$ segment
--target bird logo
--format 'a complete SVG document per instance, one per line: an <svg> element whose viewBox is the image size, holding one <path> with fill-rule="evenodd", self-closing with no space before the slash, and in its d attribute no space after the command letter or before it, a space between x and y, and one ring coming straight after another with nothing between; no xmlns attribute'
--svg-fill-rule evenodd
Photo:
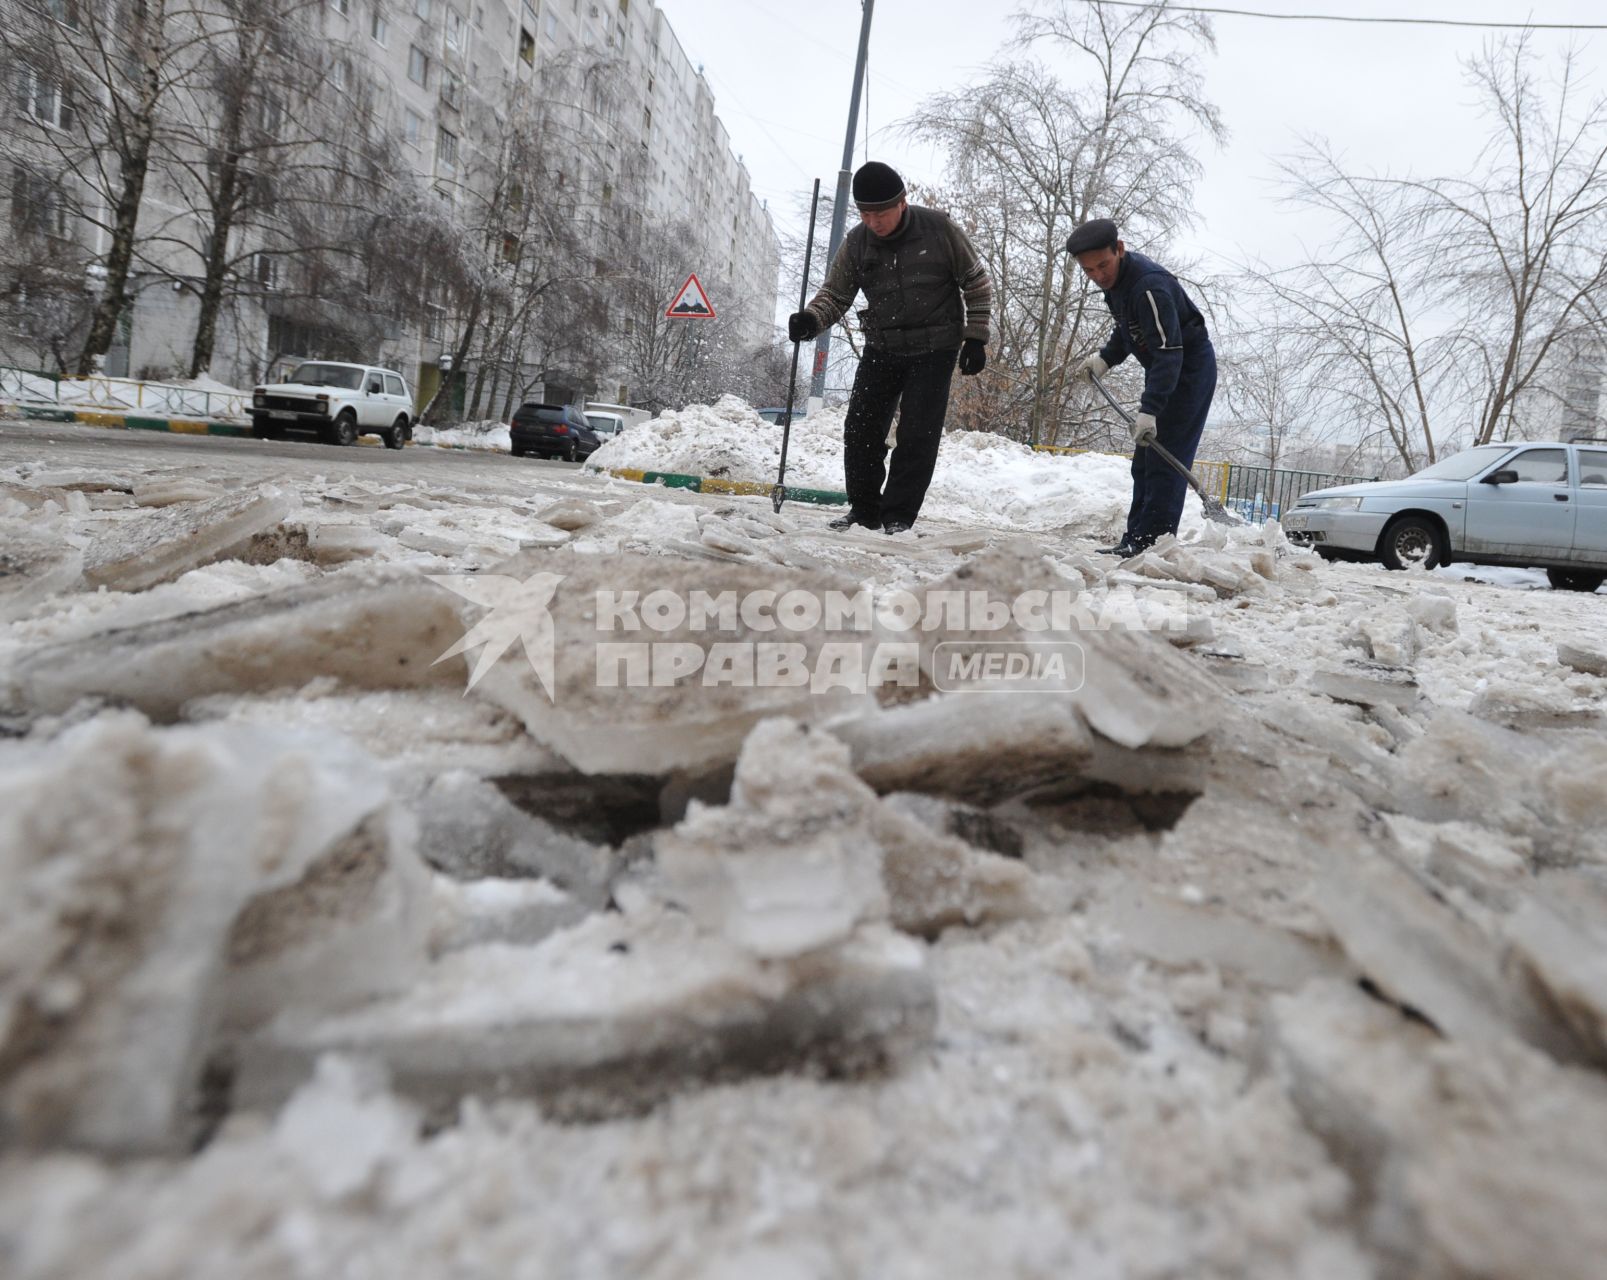
<svg viewBox="0 0 1607 1280"><path fill-rule="evenodd" d="M518 642L522 642L525 655L549 699L555 700L553 673L556 642L553 620L548 606L565 575L542 572L522 580L511 576L491 574L459 575L428 575L432 580L487 611L464 636L435 660L436 664L479 647L465 691L472 690L497 661Z"/></svg>

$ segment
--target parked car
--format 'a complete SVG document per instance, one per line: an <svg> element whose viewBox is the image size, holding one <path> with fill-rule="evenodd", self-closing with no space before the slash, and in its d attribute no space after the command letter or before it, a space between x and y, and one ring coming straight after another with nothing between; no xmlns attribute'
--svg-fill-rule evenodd
<svg viewBox="0 0 1607 1280"><path fill-rule="evenodd" d="M627 428L635 426L650 420L654 415L648 410L621 404L606 402L589 402L584 407L584 411L588 416L594 412L611 413L619 416Z"/></svg>
<svg viewBox="0 0 1607 1280"><path fill-rule="evenodd" d="M585 419L599 437L605 443L617 437L625 428L626 422L619 414L605 411L595 411L589 408L584 413Z"/></svg>
<svg viewBox="0 0 1607 1280"><path fill-rule="evenodd" d="M773 425L779 425L785 416L787 410L783 407L766 407L755 410L759 416ZM806 416L806 410L804 406L796 406L793 411L792 420L796 422Z"/></svg>
<svg viewBox="0 0 1607 1280"><path fill-rule="evenodd" d="M1290 540L1312 546L1324 558L1378 560L1391 569L1431 568L1454 561L1543 568L1554 588L1593 592L1607 580L1607 439L1490 444L1474 447L1438 462L1404 480L1346 485L1306 493L1282 521Z"/></svg>
<svg viewBox="0 0 1607 1280"><path fill-rule="evenodd" d="M402 376L394 370L360 364L325 361L302 361L283 382L259 385L254 390L251 411L254 437L274 440L289 431L312 431L328 444L351 445L363 434L378 434L387 448L400 449L412 435L414 399Z"/></svg>
<svg viewBox="0 0 1607 1280"><path fill-rule="evenodd" d="M587 421L580 409L572 405L533 403L523 404L515 413L510 424L510 447L514 457L530 454L546 458L562 458L572 462L588 456L601 446L602 440Z"/></svg>

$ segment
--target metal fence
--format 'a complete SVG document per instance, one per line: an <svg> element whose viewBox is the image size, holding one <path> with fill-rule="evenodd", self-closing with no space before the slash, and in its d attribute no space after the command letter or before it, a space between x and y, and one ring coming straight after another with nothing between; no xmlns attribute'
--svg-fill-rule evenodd
<svg viewBox="0 0 1607 1280"><path fill-rule="evenodd" d="M1303 494L1333 486L1374 481L1377 477L1272 468L1241 464L1215 464L1225 469L1216 493L1223 505L1253 522L1277 519ZM1215 488L1202 473L1201 480L1209 488ZM1196 464L1196 473L1204 465Z"/></svg>
<svg viewBox="0 0 1607 1280"><path fill-rule="evenodd" d="M248 414L251 392L210 390L103 376L70 377L0 366L0 401L93 411L130 412L193 418L245 418Z"/></svg>

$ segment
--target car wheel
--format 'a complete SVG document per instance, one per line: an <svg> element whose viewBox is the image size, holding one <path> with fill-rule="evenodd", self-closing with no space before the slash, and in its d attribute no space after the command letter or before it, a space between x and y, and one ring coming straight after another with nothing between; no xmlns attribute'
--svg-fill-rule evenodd
<svg viewBox="0 0 1607 1280"><path fill-rule="evenodd" d="M403 416L398 418L391 428L382 434L383 445L388 449L400 450L405 443L407 431L407 419Z"/></svg>
<svg viewBox="0 0 1607 1280"><path fill-rule="evenodd" d="M1549 584L1555 589L1590 593L1597 591L1607 578L1607 574L1592 571L1555 569L1546 569Z"/></svg>
<svg viewBox="0 0 1607 1280"><path fill-rule="evenodd" d="M1398 571L1426 571L1443 565L1447 559L1443 535L1437 523L1424 516L1408 515L1397 518L1386 527L1379 544L1379 557L1387 569Z"/></svg>
<svg viewBox="0 0 1607 1280"><path fill-rule="evenodd" d="M578 451L578 444L572 439L568 444L564 452L564 459L568 462L573 463L577 461Z"/></svg>
<svg viewBox="0 0 1607 1280"><path fill-rule="evenodd" d="M254 421L252 427L252 434L254 438L262 440L273 440L281 438L283 430L266 422L260 422Z"/></svg>
<svg viewBox="0 0 1607 1280"><path fill-rule="evenodd" d="M1339 560L1339 555L1337 551L1331 548L1319 546L1314 549L1319 558L1331 563Z"/></svg>
<svg viewBox="0 0 1607 1280"><path fill-rule="evenodd" d="M510 445L510 453L512 457L519 458L524 456L524 450L515 445Z"/></svg>
<svg viewBox="0 0 1607 1280"><path fill-rule="evenodd" d="M338 446L349 446L355 444L358 438L357 422L354 414L349 410L345 410L337 418L329 432L329 442Z"/></svg>

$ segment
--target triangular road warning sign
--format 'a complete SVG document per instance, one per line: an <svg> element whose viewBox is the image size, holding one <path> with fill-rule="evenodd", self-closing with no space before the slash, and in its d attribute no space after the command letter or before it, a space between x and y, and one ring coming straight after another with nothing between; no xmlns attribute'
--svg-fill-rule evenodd
<svg viewBox="0 0 1607 1280"><path fill-rule="evenodd" d="M689 276L674 300L665 313L668 318L696 318L709 319L716 318L716 313L695 273Z"/></svg>

